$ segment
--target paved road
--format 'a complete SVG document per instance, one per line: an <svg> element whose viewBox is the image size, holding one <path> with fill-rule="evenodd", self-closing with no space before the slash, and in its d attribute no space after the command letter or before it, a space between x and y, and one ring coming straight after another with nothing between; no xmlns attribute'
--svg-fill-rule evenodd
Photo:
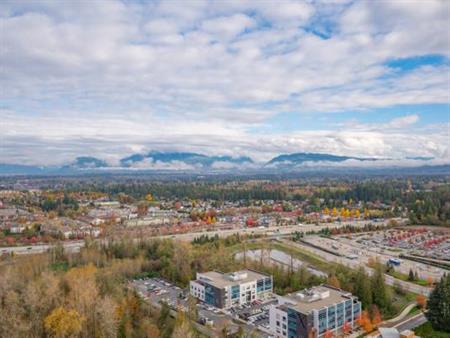
<svg viewBox="0 0 450 338"><path fill-rule="evenodd" d="M336 256L320 249L311 247L307 245L286 240L281 240L285 245L289 246L313 253L321 257L327 261L337 262L337 263L356 269L363 266L368 274L372 275L374 270L371 268L363 264L358 260L352 260L345 257ZM385 282L389 285L393 285L397 283L405 289L414 293L421 294L428 296L430 292L430 288L422 286L401 280L385 274Z"/></svg>
<svg viewBox="0 0 450 338"><path fill-rule="evenodd" d="M391 319L384 321L383 324L387 324L387 325L402 321L407 315L408 317L409 312L417 305L416 302L412 302L414 303L411 303L407 306L405 308L399 315ZM395 326L394 324L393 326Z"/></svg>
<svg viewBox="0 0 450 338"><path fill-rule="evenodd" d="M16 254L34 254L43 253L47 251L55 245L51 244L42 244L40 245L27 246L5 247L0 247L0 253L9 253L13 252ZM61 242L67 252L79 252L80 248L84 246L84 241L69 241L65 242Z"/></svg>
<svg viewBox="0 0 450 338"><path fill-rule="evenodd" d="M417 327L427 322L427 319L423 313L419 313L419 314L413 316L400 323L395 326L394 327L400 332L404 331L405 330L412 330Z"/></svg>
<svg viewBox="0 0 450 338"><path fill-rule="evenodd" d="M317 236L310 236L307 241L324 248L335 247L338 252L344 256L357 253L357 259L358 259L367 266L369 259L376 259L383 263L387 262L391 258L399 258L399 252L393 252L389 250L384 250L382 251L380 247L372 246L374 245L369 246L359 243L353 239L351 240L341 236L337 238L325 238ZM430 277L434 280L439 280L447 271L444 269L437 268L426 264L407 260L408 259L402 259L402 263L398 266L393 267L397 271L407 275L410 270L417 272L419 277L425 280Z"/></svg>
<svg viewBox="0 0 450 338"><path fill-rule="evenodd" d="M211 236L215 236L216 234L220 237L226 237L235 234L265 234L269 236L279 236L288 235L293 233L297 231L303 232L312 231L319 231L326 228L339 228L344 226L349 223L329 223L327 224L318 225L304 224L300 224L296 225L264 228L244 228L212 231L192 232L184 234L169 235L163 236L159 236L159 238L175 238L178 240L192 241L195 238L203 234ZM361 227L365 225L365 222L355 222L353 225Z"/></svg>
<svg viewBox="0 0 450 338"><path fill-rule="evenodd" d="M325 228L338 228L344 226L349 223L330 223L317 226L315 225L305 225L301 224L297 225L265 228L245 228L226 230L195 232L180 234L160 236L151 238L165 238L186 241L191 241L195 238L203 234L210 236L215 236L216 234L220 237L226 237L235 234L260 234L277 237L278 236L288 235L296 231L302 231L304 232L313 230L318 231ZM13 252L17 254L36 254L45 252L53 245L49 244L43 245L26 246L6 247L0 248L0 253L9 253ZM70 252L78 252L84 245L84 241L68 241L62 243L65 249ZM352 225L362 227L367 222L353 222Z"/></svg>

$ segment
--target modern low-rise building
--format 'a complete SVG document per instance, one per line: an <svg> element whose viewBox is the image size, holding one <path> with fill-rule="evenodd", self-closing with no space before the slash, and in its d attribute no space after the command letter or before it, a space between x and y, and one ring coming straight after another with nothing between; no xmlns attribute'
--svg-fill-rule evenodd
<svg viewBox="0 0 450 338"><path fill-rule="evenodd" d="M272 294L273 288L272 276L252 270L247 269L231 273L225 273L216 271L212 271L203 273L197 273L197 279L190 282L190 294L196 298L210 305L220 308L229 308L238 305L250 303L256 300L263 300Z"/></svg>
<svg viewBox="0 0 450 338"><path fill-rule="evenodd" d="M270 306L270 329L276 337L293 338L323 337L327 331L331 331L335 335L343 330L344 326L351 328L355 326L361 312L361 304L356 297L351 294L340 289L326 285L322 285L313 288L290 294L283 296L278 296L278 303Z"/></svg>

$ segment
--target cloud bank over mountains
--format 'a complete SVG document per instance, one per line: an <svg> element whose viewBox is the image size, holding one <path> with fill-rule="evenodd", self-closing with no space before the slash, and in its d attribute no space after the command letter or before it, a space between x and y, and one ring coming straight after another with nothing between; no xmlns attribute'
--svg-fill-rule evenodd
<svg viewBox="0 0 450 338"><path fill-rule="evenodd" d="M36 165L65 165L80 155L93 156L114 165L131 153L144 153L154 150L165 152L193 152L213 156L250 156L255 162L263 163L280 154L306 152L335 154L339 156L389 158L407 162L406 157L433 157L436 161L449 162L449 56L449 3L445 1L323 1L301 2L234 1L220 2L196 1L111 1L68 2L35 1L31 2L3 1L0 5L0 39L3 47L0 52L0 101L0 162ZM147 161L146 166L168 166L163 162ZM228 161L216 161L215 166L229 166Z"/></svg>
<svg viewBox="0 0 450 338"><path fill-rule="evenodd" d="M70 175L108 173L146 173L150 172L163 173L174 172L211 174L230 173L234 175L262 173L266 174L281 173L298 173L331 171L335 173L343 173L348 169L355 173L370 172L378 172L393 173L385 170L411 168L414 172L429 173L437 172L448 173L450 169L450 164L440 159L421 157L397 159L389 158L384 159L351 157L319 153L305 153L283 154L277 156L267 162L254 162L250 157L211 156L195 153L181 152L151 152L147 154L133 154L122 159L117 163L110 163L98 158L87 156L77 157L74 161L62 166L43 166L4 164L0 163L0 175Z"/></svg>

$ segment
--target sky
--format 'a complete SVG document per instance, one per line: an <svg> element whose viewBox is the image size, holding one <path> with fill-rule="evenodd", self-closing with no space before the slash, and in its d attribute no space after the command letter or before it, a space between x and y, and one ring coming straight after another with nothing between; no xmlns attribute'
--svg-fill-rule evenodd
<svg viewBox="0 0 450 338"><path fill-rule="evenodd" d="M450 163L450 1L442 0L349 1L345 0L290 1L113 1L19 1L0 1L0 163L56 165L72 162L76 156L95 156L113 164L129 154L153 151L189 151L216 155L249 156L256 161L266 161L280 153L313 152L352 156L400 159L419 156L433 157L436 163Z"/></svg>

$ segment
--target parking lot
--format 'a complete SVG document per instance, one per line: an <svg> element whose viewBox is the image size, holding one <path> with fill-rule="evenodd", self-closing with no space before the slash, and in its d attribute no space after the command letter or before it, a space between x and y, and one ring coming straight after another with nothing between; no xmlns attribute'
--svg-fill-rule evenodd
<svg viewBox="0 0 450 338"><path fill-rule="evenodd" d="M264 330L269 330L269 309L271 304L274 304L278 301L275 299L271 299L264 302L256 301L251 304L243 305L230 309L230 313L236 317L236 316L240 319L245 321L248 325L252 325L256 328Z"/></svg>
<svg viewBox="0 0 450 338"><path fill-rule="evenodd" d="M178 307L182 309L186 309L186 296L184 291L180 288L162 279L158 278L145 278L131 281L132 286L144 300L147 300L155 304L162 302L166 302L171 308L175 309Z"/></svg>
<svg viewBox="0 0 450 338"><path fill-rule="evenodd" d="M188 295L187 290L182 289L170 282L161 278L144 278L142 279L137 279L130 282L131 285L143 299L152 303L153 304L157 304L164 302L168 304L171 309L178 311L187 311L187 297ZM231 318L218 309L204 304L198 303L197 308L199 323L203 325L216 326L221 326L228 322Z"/></svg>
<svg viewBox="0 0 450 338"><path fill-rule="evenodd" d="M256 301L251 304L238 306L231 309L223 310L210 306L201 302L197 303L198 320L199 324L217 328L226 326L232 331L237 331L239 325L243 326L245 331L250 332L258 331L259 336L265 338L271 336L266 332L269 328L269 306L277 301L274 297L264 302ZM130 286L145 300L155 305L165 301L173 310L180 311L187 311L187 303L188 289L184 290L166 280L159 278L144 278L130 281Z"/></svg>
<svg viewBox="0 0 450 338"><path fill-rule="evenodd" d="M398 259L401 254L409 254L418 248L416 241L417 237L422 238L422 235L417 235L407 237L406 233L400 232L397 230L389 230L353 235L341 235L330 238L326 238L318 236L311 236L307 238L310 243L322 248L335 251L349 260L362 264L367 265L370 260L378 260L385 265L391 258ZM417 273L419 278L426 279L431 278L437 281L446 271L446 270L421 263L410 261L405 259L401 259L401 264L395 267L395 270L407 275L411 269ZM445 246L446 240L436 245L428 248L429 251L444 248L444 254L446 251ZM432 235L426 233L427 238Z"/></svg>

